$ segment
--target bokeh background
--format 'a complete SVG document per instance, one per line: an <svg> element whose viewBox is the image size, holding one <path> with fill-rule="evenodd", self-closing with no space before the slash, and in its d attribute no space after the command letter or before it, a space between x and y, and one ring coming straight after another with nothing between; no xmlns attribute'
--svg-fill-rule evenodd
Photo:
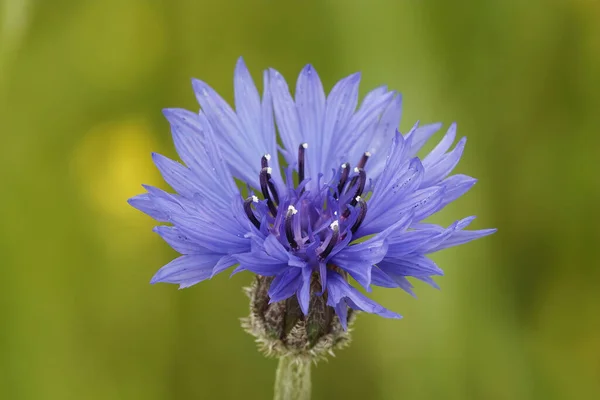
<svg viewBox="0 0 600 400"><path fill-rule="evenodd" d="M600 395L600 238L598 231L600 182L597 171L600 157L600 2L592 0L552 1L340 0L336 1L2 0L0 5L0 253L0 399L270 399L276 362L259 355L251 338L240 329L238 318L246 315L248 304L240 288L250 282L251 275L221 276L180 292L170 285L149 286L151 275L176 254L151 231L154 221L126 205L126 199L142 191L141 182L165 187L150 161L151 150L175 157L167 123L160 114L163 107L197 108L189 78L202 78L232 101L232 74L236 58L242 55L260 83L260 71L272 65L292 81L305 63L314 63L327 89L348 73L363 71L362 93L384 82L404 94L403 131L415 122L458 121L460 133L470 138L458 171L481 179L471 192L446 209L435 221L445 224L468 215L478 215L473 228L499 227L496 235L434 255L446 272L439 291L417 284L418 301L398 290L374 290L375 299L406 317L400 322L363 314L356 323L353 345L313 370L314 399L599 399Z"/></svg>

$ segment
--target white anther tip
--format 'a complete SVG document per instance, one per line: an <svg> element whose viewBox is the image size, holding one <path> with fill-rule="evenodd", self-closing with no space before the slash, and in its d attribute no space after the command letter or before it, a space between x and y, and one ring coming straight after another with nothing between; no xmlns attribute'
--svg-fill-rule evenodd
<svg viewBox="0 0 600 400"><path fill-rule="evenodd" d="M370 154L372 153L368 151L363 154L367 157L371 157L372 154Z"/></svg>
<svg viewBox="0 0 600 400"><path fill-rule="evenodd" d="M254 195L251 197L252 201L252 202L257 203L258 203L259 200L257 196Z"/></svg>
<svg viewBox="0 0 600 400"><path fill-rule="evenodd" d="M357 167L355 167L354 170L354 172L359 173L360 169Z"/></svg>
<svg viewBox="0 0 600 400"><path fill-rule="evenodd" d="M356 196L355 199L357 202L361 201L361 196Z"/></svg>
<svg viewBox="0 0 600 400"><path fill-rule="evenodd" d="M334 230L340 229L339 228L339 222L336 220L334 221L330 224L330 228Z"/></svg>
<svg viewBox="0 0 600 400"><path fill-rule="evenodd" d="M270 160L271 159L271 155L267 153L267 154L264 155L264 156L266 160Z"/></svg>
<svg viewBox="0 0 600 400"><path fill-rule="evenodd" d="M302 148L307 149L308 147L308 143L302 143L301 146Z"/></svg>
<svg viewBox="0 0 600 400"><path fill-rule="evenodd" d="M288 213L291 213L293 215L297 213L298 212L296 208L293 205L289 205L288 208Z"/></svg>
<svg viewBox="0 0 600 400"><path fill-rule="evenodd" d="M347 164L345 163L344 162L341 166L342 170L343 169L347 168Z"/></svg>
<svg viewBox="0 0 600 400"><path fill-rule="evenodd" d="M271 167L267 167L266 170L268 174L271 174L272 172L272 168Z"/></svg>

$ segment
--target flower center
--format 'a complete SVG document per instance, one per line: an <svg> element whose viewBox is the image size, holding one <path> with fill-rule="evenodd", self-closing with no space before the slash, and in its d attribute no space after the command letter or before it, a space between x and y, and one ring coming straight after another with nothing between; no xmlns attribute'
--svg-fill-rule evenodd
<svg viewBox="0 0 600 400"><path fill-rule="evenodd" d="M271 156L267 154L261 158L261 169L259 177L260 187L264 202L260 202L257 196L252 195L245 200L244 209L248 218L257 229L266 234L273 234L293 252L323 260L330 255L338 243L350 240L352 235L356 232L364 220L368 207L362 196L367 180L365 167L371 154L365 151L353 171L347 162L342 164L330 182L311 192L305 188L311 177L305 177L305 156L308 146L305 142L298 147L298 184L294 185L290 168L288 172L286 182L288 190L282 197L272 177L272 169L269 165Z"/></svg>

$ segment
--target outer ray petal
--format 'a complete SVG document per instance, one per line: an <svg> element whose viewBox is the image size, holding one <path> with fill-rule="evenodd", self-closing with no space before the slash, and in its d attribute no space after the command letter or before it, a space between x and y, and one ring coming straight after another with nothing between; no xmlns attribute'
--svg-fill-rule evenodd
<svg viewBox="0 0 600 400"><path fill-rule="evenodd" d="M212 254L192 255L184 255L172 261L160 269L154 276L150 282L154 284L159 282L179 284L181 288L187 287L211 277L213 267L223 255L213 253Z"/></svg>
<svg viewBox="0 0 600 400"><path fill-rule="evenodd" d="M398 314L387 309L365 296L356 289L349 285L337 272L329 271L328 282L328 299L327 304L336 308L336 312L345 327L346 325L345 320L346 316L344 312L335 306L345 300L351 308L383 316L387 318L403 318Z"/></svg>

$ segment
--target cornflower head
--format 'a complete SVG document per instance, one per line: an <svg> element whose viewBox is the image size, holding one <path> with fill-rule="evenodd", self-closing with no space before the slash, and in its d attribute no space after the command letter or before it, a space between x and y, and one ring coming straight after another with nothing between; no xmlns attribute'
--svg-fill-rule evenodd
<svg viewBox="0 0 600 400"><path fill-rule="evenodd" d="M184 165L158 154L151 155L166 182L175 190L174 194L146 185L147 193L129 199L130 204L163 224L154 229L174 249L182 255L161 268L150 282L177 283L181 289L191 286L237 265L233 272L250 271L258 276L248 292L251 299L251 316L243 322L270 354L307 354L315 358L348 341L347 326L356 310L391 318L401 317L370 299L349 282L350 277L369 293L372 286L400 288L414 296L409 277L437 286L432 277L444 273L427 255L448 247L459 245L493 233L494 229L465 231L474 217L463 218L446 227L421 222L469 190L477 180L463 174L450 175L462 155L466 140L462 137L455 146L456 124L452 124L436 147L422 159L416 155L428 139L441 128L441 124L415 125L405 134L398 132L402 102L401 95L382 86L369 92L359 104L358 94L360 73L341 79L327 95L312 65L302 68L293 98L282 75L273 69L263 72L264 89L261 97L242 59L238 60L234 75L235 111L206 83L193 79L193 88L201 109L198 113L180 109L165 109L164 114L170 123L174 144ZM244 183L244 191L239 189L235 179Z"/></svg>

